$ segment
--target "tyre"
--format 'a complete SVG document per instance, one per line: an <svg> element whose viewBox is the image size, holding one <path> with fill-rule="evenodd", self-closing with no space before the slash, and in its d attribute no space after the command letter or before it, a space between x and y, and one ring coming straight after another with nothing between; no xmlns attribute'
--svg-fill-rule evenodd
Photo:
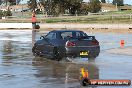
<svg viewBox="0 0 132 88"><path fill-rule="evenodd" d="M32 52L34 56L39 56L40 53L38 52L36 47L35 46L32 48Z"/></svg>
<svg viewBox="0 0 132 88"><path fill-rule="evenodd" d="M61 58L60 53L57 47L56 46L53 50L53 59L58 61L62 60L62 56Z"/></svg>
<svg viewBox="0 0 132 88"><path fill-rule="evenodd" d="M96 57L98 57L99 53L95 52L93 52L89 54L88 58L91 60L95 60Z"/></svg>

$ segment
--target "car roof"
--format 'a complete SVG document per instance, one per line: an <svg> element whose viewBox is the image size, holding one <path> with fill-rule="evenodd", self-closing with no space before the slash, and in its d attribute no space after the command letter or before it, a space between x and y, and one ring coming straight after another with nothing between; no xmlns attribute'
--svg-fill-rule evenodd
<svg viewBox="0 0 132 88"><path fill-rule="evenodd" d="M50 32L82 32L79 30L73 30L67 29L69 30L54 30Z"/></svg>

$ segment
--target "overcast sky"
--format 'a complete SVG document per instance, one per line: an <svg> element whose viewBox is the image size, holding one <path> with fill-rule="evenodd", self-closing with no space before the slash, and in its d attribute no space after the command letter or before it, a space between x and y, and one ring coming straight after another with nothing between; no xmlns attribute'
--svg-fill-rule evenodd
<svg viewBox="0 0 132 88"><path fill-rule="evenodd" d="M132 0L124 0L124 4L131 4L132 6ZM114 0L106 0L108 3L108 1L111 2ZM87 2L90 0L83 0Z"/></svg>

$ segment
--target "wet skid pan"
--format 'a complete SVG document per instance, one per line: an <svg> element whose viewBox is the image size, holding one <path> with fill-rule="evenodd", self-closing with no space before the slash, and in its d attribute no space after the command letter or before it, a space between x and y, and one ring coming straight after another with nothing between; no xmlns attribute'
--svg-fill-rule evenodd
<svg viewBox="0 0 132 88"><path fill-rule="evenodd" d="M31 31L27 30L28 31L18 31L12 30L12 32L7 30L5 31L0 31L0 82L0 87L3 88L48 88L65 88L82 88L78 80L78 79L80 75L80 68L83 67L89 71L89 75L91 79L100 79L104 78L109 79L132 79L131 71L132 63L131 56L112 54L108 53L110 52L105 52L105 49L117 48L119 47L118 40L117 38L114 40L118 45L109 45L105 43L101 42L101 51L100 55L96 59L91 61L87 61L83 60L85 58L74 58L74 62L66 62L65 60L60 62L46 59L47 58L35 57L33 56L31 50L32 46L31 45L31 40L32 36L31 35ZM117 36L116 34L111 34L107 35L104 39L105 34L96 34L97 38L101 41L107 41L109 38L109 42L116 36ZM127 35L129 42L130 42L132 36L128 34L124 35L118 35L118 37L118 38L122 38ZM39 32L36 37L36 39L39 39ZM85 52L81 55L85 55L90 54ZM109 87L112 88L117 88L115 87ZM103 88L107 88L105 87L100 87ZM130 87L127 88L131 88L131 85ZM109 76L112 75L111 77ZM118 87L121 88L123 87Z"/></svg>

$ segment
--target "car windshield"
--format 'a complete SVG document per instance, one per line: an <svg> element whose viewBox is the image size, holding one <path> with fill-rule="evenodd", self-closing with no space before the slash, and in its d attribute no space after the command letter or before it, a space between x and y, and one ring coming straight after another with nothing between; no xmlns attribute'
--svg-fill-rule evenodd
<svg viewBox="0 0 132 88"><path fill-rule="evenodd" d="M63 32L62 31L61 36L63 39L70 38L74 38L83 37L87 37L87 34L81 31L77 31L75 32L69 31L71 32Z"/></svg>

